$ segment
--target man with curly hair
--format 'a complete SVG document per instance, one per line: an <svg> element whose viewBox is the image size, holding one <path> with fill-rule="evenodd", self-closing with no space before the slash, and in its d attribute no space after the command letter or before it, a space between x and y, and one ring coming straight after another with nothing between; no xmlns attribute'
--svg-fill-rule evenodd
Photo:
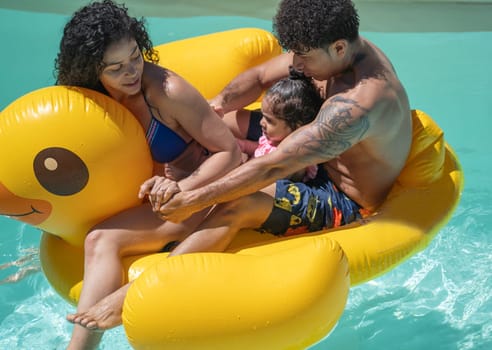
<svg viewBox="0 0 492 350"><path fill-rule="evenodd" d="M377 46L358 34L359 18L353 3L348 0L281 0L273 25L281 45L287 52L239 75L211 102L219 113L237 109L255 100L262 91L279 79L287 76L289 64L316 80L326 99L314 121L298 129L280 143L276 151L243 164L225 176L203 187L190 191L177 191L160 209L161 215L169 220L179 222L198 210L220 203L215 212L223 215L222 235L217 235L217 241L229 241L238 228L250 227L280 235L321 230L349 223L368 213L376 211L385 199L404 165L409 152L412 135L411 114L407 95L390 61ZM319 164L318 177L306 185L281 180L289 174L312 164ZM187 238L187 245L193 244L193 236L199 241L201 235L207 235L207 229L195 233ZM253 193L249 206L239 198ZM274 187L273 197L264 191L265 186ZM228 215L238 211L238 205L243 206L242 215Z"/></svg>

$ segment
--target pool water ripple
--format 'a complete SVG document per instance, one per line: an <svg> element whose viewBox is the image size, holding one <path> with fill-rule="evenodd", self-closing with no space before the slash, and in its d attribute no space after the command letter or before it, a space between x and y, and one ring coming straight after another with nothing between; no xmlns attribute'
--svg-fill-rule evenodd
<svg viewBox="0 0 492 350"><path fill-rule="evenodd" d="M462 199L448 224L442 229L428 248L381 277L351 289L345 311L332 333L310 349L376 350L385 349L479 350L492 349L492 268L492 208L490 204L492 163L489 150L492 108L490 93L492 87L490 58L492 54L492 37L492 32L471 33L363 33L387 51L407 88L412 105L429 113L444 130L446 138L458 155L465 172L465 188ZM33 271L15 283L0 284L0 349L63 349L68 341L72 327L64 317L74 309L58 296L49 285L42 273ZM0 105L2 109L16 98L30 91L53 83L52 68L62 27L66 18L60 15L38 14L0 9L0 32L11 34L0 39L3 47L9 47L11 55L0 55L0 73L4 77L0 82ZM148 22L155 44L192 35L244 26L255 26L271 30L271 22L247 18L199 18L166 19L150 18ZM24 258L39 245L40 231L0 216L0 265ZM130 350L123 329L119 327L106 333L100 348L104 350ZM21 266L11 266L0 270L0 281L13 275L23 268L36 266L36 258Z"/></svg>

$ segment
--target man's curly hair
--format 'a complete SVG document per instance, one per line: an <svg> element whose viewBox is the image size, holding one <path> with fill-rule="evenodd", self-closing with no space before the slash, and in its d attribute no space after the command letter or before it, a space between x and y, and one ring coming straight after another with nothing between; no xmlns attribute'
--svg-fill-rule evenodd
<svg viewBox="0 0 492 350"><path fill-rule="evenodd" d="M128 15L128 10L124 5L120 5L110 0L105 0L98 2L94 2L76 11L65 27L60 45L60 50L55 61L55 76L57 85L67 85L83 87L105 92L99 80L99 76L103 68L103 56L109 45L125 38L134 38L147 61L158 62L157 52L153 50L152 43L146 30L144 19L137 19Z"/></svg>
<svg viewBox="0 0 492 350"><path fill-rule="evenodd" d="M301 126L309 123L314 120L321 107L323 100L318 89L314 84L312 79L307 77L301 72L296 71L292 66L289 67L290 73L289 77L280 80L267 90L264 99L268 99L271 105L272 113L279 119L284 120L289 127L294 130Z"/></svg>
<svg viewBox="0 0 492 350"><path fill-rule="evenodd" d="M351 42L358 37L359 19L357 12L351 0L282 0L279 5L277 12L273 20L273 30L276 34L281 45L284 49L302 52L306 52L312 49L320 48L325 49L327 45L341 39L345 39Z"/></svg>

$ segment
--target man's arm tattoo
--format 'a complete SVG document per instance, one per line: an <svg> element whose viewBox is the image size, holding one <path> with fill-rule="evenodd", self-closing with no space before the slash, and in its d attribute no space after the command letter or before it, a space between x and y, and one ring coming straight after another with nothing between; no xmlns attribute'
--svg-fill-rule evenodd
<svg viewBox="0 0 492 350"><path fill-rule="evenodd" d="M303 149L309 151L304 153L311 154L314 159L332 159L348 149L362 138L369 128L369 120L367 116L368 110L360 106L356 101L340 97L336 97L331 99L330 103L322 108L314 122L313 126L302 131L294 140L294 145L285 151L291 153ZM353 110L358 108L357 116L354 116ZM303 162L309 163L311 159L303 159ZM306 135L310 139L306 143ZM361 110L364 115L359 115ZM295 142L297 138L298 142Z"/></svg>

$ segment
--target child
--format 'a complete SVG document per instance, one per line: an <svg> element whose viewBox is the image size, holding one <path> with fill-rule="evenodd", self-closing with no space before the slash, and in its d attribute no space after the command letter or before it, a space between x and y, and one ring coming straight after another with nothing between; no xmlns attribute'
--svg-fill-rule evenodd
<svg viewBox="0 0 492 350"><path fill-rule="evenodd" d="M235 111L224 115L224 120L236 137L241 150L246 155L243 160L261 156L269 153L276 149L279 143L293 131L302 126L311 122L317 114L323 102L321 95L311 79L291 66L289 70L289 77L279 81L268 89L263 97L261 110L250 111L244 110ZM295 181L306 181L315 177L317 167L314 165L306 168L305 174L295 174L289 178ZM249 119L248 132L240 132L240 118Z"/></svg>

